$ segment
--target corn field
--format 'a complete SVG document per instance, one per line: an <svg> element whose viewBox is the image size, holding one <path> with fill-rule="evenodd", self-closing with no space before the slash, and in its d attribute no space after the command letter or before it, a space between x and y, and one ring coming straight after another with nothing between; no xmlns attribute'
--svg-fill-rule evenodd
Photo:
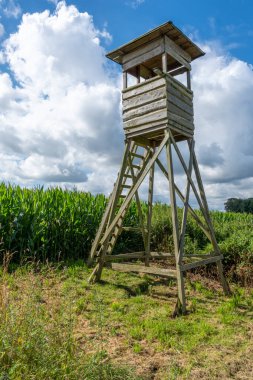
<svg viewBox="0 0 253 380"><path fill-rule="evenodd" d="M13 256L13 260L19 264L31 260L36 260L44 262L48 260L53 261L84 259L88 257L92 242L106 206L107 200L104 195L94 195L74 190L70 191L57 188L46 189L40 188L26 189L1 183L0 188L0 252L10 252ZM228 213L213 211L211 214L220 248L224 256L224 262L227 272L236 279L240 278L247 282L253 281L253 214ZM152 250L173 251L173 246L170 207L164 204L156 203L153 208L151 243ZM209 243L205 236L192 219L189 219L186 232L185 247L185 253L210 252L211 248ZM123 232L118 241L115 249L119 252L129 252L143 249L141 237L138 233ZM138 226L138 217L136 204L133 202L127 214L126 225L131 226ZM183 210L178 209L180 219ZM143 202L142 207L145 212L146 206Z"/></svg>

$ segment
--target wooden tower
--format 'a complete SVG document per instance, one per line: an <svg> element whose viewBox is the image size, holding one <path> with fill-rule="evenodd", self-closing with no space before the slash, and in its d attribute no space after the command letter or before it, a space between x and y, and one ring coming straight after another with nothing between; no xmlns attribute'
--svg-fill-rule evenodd
<svg viewBox="0 0 253 380"><path fill-rule="evenodd" d="M222 256L216 241L194 147L193 95L190 76L191 61L205 54L170 21L159 27L107 54L107 57L121 65L123 70L123 89L122 93L123 109L123 124L125 135L125 148L121 168L107 207L90 252L89 264L96 263L90 278L91 282L100 280L103 267L109 264L114 270L151 274L159 276L176 278L178 286L178 297L177 310L185 314L186 308L184 281L184 271L211 263L216 263L221 283L226 294L230 292L223 273ZM152 213L153 191L155 163L168 180L172 216L174 249L174 253L157 253L150 251L150 234ZM143 252L113 255L113 248L122 230L130 230L134 228L124 226L124 219L133 197L136 201L139 217L139 229L142 234L144 246ZM193 218L210 241L214 250L209 254L184 254L184 242L188 214ZM139 187L147 175L149 176L148 213L146 219L142 212L138 192ZM174 178L173 162L175 155L179 159L186 181L185 193L176 185ZM150 259L171 256L175 258L175 268L161 268L150 265ZM190 205L190 195L195 197L202 215L198 215ZM177 204L179 198L183 204L183 216L179 226ZM185 86L174 77L185 73ZM186 162L182 149L182 145L186 145L189 157ZM167 163L163 163L159 156L164 149L166 153ZM128 76L135 77L135 83L129 86ZM133 263L132 259L144 260L143 265ZM131 261L124 264L124 260Z"/></svg>

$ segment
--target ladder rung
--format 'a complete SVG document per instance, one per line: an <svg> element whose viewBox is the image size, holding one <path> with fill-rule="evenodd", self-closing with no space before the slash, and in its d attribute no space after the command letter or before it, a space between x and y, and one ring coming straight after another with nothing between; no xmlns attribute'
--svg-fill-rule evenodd
<svg viewBox="0 0 253 380"><path fill-rule="evenodd" d="M126 198L126 195L120 194L122 195L119 195L120 198Z"/></svg>
<svg viewBox="0 0 253 380"><path fill-rule="evenodd" d="M131 153L132 156L137 158L144 159L144 156L141 155L136 153Z"/></svg>
<svg viewBox="0 0 253 380"><path fill-rule="evenodd" d="M124 226L126 227L122 227L123 230L128 231L138 232L142 230L141 229L140 227L130 227Z"/></svg>
<svg viewBox="0 0 253 380"><path fill-rule="evenodd" d="M124 185L126 184L122 185L123 188L129 189L133 186L129 185Z"/></svg>
<svg viewBox="0 0 253 380"><path fill-rule="evenodd" d="M140 166L133 164L132 163L132 167L136 169L140 170Z"/></svg>
<svg viewBox="0 0 253 380"><path fill-rule="evenodd" d="M128 174L124 174L124 177L127 178L132 178L132 176Z"/></svg>

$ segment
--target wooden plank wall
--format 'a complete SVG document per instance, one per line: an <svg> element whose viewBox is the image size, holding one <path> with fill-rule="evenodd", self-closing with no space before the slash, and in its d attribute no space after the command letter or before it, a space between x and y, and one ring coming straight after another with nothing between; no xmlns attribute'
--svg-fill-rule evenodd
<svg viewBox="0 0 253 380"><path fill-rule="evenodd" d="M136 130L138 134L138 130L142 133L143 129L148 129L154 126L163 124L164 126L167 122L167 105L166 82L165 78L155 77L123 91L122 95L123 101L123 116L124 128L126 133Z"/></svg>
<svg viewBox="0 0 253 380"><path fill-rule="evenodd" d="M124 128L126 135L133 132L137 135L151 132L160 128L164 128L169 124L179 132L184 132L188 135L192 135L194 127L193 122L193 96L192 91L188 90L184 85L171 76L167 74L165 78L158 76L124 90L122 94L123 102L123 116Z"/></svg>
<svg viewBox="0 0 253 380"><path fill-rule="evenodd" d="M168 74L167 74L166 78L167 84L167 89L168 111L168 121L170 125L178 131L186 132L187 134L192 135L194 130L193 115L193 95L192 91L188 89L180 82Z"/></svg>

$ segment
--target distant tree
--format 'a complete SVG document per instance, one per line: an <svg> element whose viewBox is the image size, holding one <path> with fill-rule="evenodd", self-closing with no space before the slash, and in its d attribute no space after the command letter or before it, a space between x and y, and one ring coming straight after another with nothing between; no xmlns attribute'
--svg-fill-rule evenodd
<svg viewBox="0 0 253 380"><path fill-rule="evenodd" d="M230 198L224 203L225 209L227 212L252 213L253 215L253 198L244 199L236 198Z"/></svg>

